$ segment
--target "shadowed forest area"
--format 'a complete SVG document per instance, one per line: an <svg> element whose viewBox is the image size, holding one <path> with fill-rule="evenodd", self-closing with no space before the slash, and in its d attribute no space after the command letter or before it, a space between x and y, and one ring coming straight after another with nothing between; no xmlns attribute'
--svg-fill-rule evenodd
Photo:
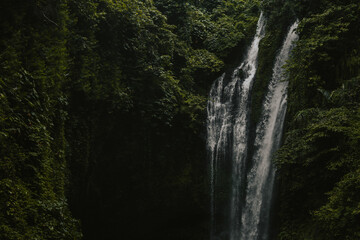
<svg viewBox="0 0 360 240"><path fill-rule="evenodd" d="M266 18L266 34L260 43L251 114L255 125L261 114L262 104L277 52L290 25L299 18L299 39L285 68L289 77L288 105L282 146L273 159L276 166L276 200L274 206L272 240L360 240L360 4L357 0L97 0L0 0L0 239L8 240L37 239L143 239L204 240L210 238L210 191L209 166L206 145L206 109L210 88L216 78L234 68L242 59L254 35L261 10Z"/></svg>

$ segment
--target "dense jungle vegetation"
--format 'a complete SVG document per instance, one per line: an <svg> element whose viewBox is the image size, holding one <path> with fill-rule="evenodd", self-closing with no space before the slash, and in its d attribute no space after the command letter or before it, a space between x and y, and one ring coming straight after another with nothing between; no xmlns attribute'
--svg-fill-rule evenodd
<svg viewBox="0 0 360 240"><path fill-rule="evenodd" d="M360 239L360 1L354 0L115 0L0 0L0 239L8 240L31 239L173 239L200 240L209 238L209 185L206 152L206 102L210 86L221 73L230 69L238 63L254 34L259 13L262 9L267 17L267 33L260 46L258 69L255 86L253 120L257 119L277 51L290 24L298 18L301 22L298 31L300 38L287 65L289 80L289 100L284 143L275 159L278 170L277 198L274 214L274 239L285 240Z"/></svg>

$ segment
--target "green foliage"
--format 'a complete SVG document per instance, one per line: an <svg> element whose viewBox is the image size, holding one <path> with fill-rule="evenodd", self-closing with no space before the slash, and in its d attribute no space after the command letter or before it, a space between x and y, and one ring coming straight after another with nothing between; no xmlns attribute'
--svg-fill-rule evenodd
<svg viewBox="0 0 360 240"><path fill-rule="evenodd" d="M358 28L358 9L354 3L342 4L333 3L323 12L316 14L302 20L298 31L302 35L294 52L293 61L289 66L291 83L290 86L290 113L292 116L297 109L312 106L322 102L322 97L318 90L318 88L332 90L338 88L347 80L357 76L359 63L358 58L359 44L357 36L359 35Z"/></svg>
<svg viewBox="0 0 360 240"><path fill-rule="evenodd" d="M212 15L212 20L214 23L212 27L209 35L205 42L206 46L211 50L223 57L226 57L238 44L246 39L246 37L249 37L247 33L251 31L255 27L259 13L258 10L259 1L253 1L233 0L231 1L223 1L213 10Z"/></svg>
<svg viewBox="0 0 360 240"><path fill-rule="evenodd" d="M357 213L358 201L357 191L349 186L358 174L360 167L358 146L359 142L359 111L355 109L342 107L321 111L314 109L300 112L295 119L297 128L287 133L286 142L279 152L277 159L278 170L281 177L281 188L285 190L281 198L283 199L281 215L284 225L292 223L292 239L301 239L303 229L318 229L307 238L311 239L353 239L360 230L357 225L353 224L359 216ZM305 223L303 227L296 231L298 221ZM340 199L344 194L349 197L344 201ZM353 214L345 214L345 209ZM297 215L294 220L294 210ZM335 200L337 202L336 209L334 204ZM303 209L300 213L297 209ZM285 237L279 239L290 239Z"/></svg>
<svg viewBox="0 0 360 240"><path fill-rule="evenodd" d="M120 235L135 238L146 238L150 235L157 235L156 226L168 226L163 234L169 238L198 239L208 235L205 221L208 209L204 139L204 129L206 98L210 84L224 67L224 59L254 27L258 16L257 1L231 1L233 3L196 1L100 1L69 1L68 37L67 48L70 61L68 77L65 87L67 97L69 118L66 122L66 135L68 146L66 153L69 170L69 197L73 214L84 221L83 230L86 237L94 239L113 239ZM190 227L181 217L177 225L172 218L183 214L183 219L193 216L194 222ZM139 222L147 226L141 233L135 229ZM235 14L237 19L231 19L227 14ZM122 233L118 233L119 227L110 226L121 226ZM178 236L178 232L183 232L183 236ZM217 24L224 25L220 30ZM87 208L95 209L88 213ZM238 12L232 11L235 6ZM223 23L218 22L222 17Z"/></svg>
<svg viewBox="0 0 360 240"><path fill-rule="evenodd" d="M65 196L65 146L64 127L66 98L61 89L62 85L65 81L68 60L65 44L68 33L65 22L67 18L66 8L63 2L28 2L16 1L20 8L14 9L9 1L1 1L1 19L0 60L1 64L0 77L1 116L0 121L1 130L0 153L0 239L80 239L79 224L70 214Z"/></svg>
<svg viewBox="0 0 360 240"><path fill-rule="evenodd" d="M197 69L207 70L211 72L219 72L219 71L223 65L222 61L219 60L216 56L216 55L211 53L206 50L202 49L203 50L194 50L188 58L187 61L188 66L186 67L191 71L193 71Z"/></svg>
<svg viewBox="0 0 360 240"><path fill-rule="evenodd" d="M324 239L357 239L360 235L360 230L358 225L358 221L360 216L360 208L359 183L360 169L354 170L345 175L332 191L328 193L329 199L326 205L322 206L319 210L314 212L314 217L324 231Z"/></svg>
<svg viewBox="0 0 360 240"><path fill-rule="evenodd" d="M360 231L358 223L360 216L358 212L360 201L357 186L360 166L359 143L359 66L359 6L357 1L331 1L321 0L307 4L301 1L292 3L294 10L302 19L298 30L300 37L288 66L290 83L289 88L289 103L285 141L277 156L276 160L280 185L279 208L279 230L278 239L358 239ZM317 6L310 10L310 5Z"/></svg>

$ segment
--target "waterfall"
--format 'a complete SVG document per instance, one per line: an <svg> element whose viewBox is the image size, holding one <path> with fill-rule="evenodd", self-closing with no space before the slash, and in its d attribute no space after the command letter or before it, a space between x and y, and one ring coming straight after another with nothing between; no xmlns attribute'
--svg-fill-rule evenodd
<svg viewBox="0 0 360 240"><path fill-rule="evenodd" d="M219 161L231 158L234 165L233 175L232 179L234 184L231 201L231 228L235 229L240 226L240 222L236 220L240 212L239 195L239 189L241 185L241 177L244 170L244 161L246 157L247 141L247 129L249 101L248 100L253 81L256 71L256 65L260 40L264 37L265 21L262 13L258 19L256 34L248 51L244 61L234 70L230 81L226 82L224 73L220 78L216 80L210 92L210 99L208 103L208 133L207 144L210 157L211 179L211 227L212 231L211 236L213 238L216 227L215 216L216 209L215 208L216 187L218 174L217 171Z"/></svg>
<svg viewBox="0 0 360 240"><path fill-rule="evenodd" d="M286 78L282 67L288 58L294 42L298 37L294 31L298 24L297 22L292 25L288 33L274 65L272 78L269 84L267 94L263 103L261 119L256 128L256 134L254 147L255 151L252 156L248 156L250 99L253 82L256 73L259 44L265 33L265 20L262 13L258 20L256 33L244 60L233 72L228 81L225 74L216 80L212 87L208 104L208 134L207 143L210 161L211 180L211 239L250 240L266 240L268 236L270 206L275 172L271 162L271 155L279 148L286 109L287 85ZM229 202L227 209L223 206L226 192L222 187L226 184L231 185L228 190ZM222 214L226 211L229 219L217 224L217 216ZM226 162L231 162L230 172L221 168L230 165ZM251 159L250 166L247 166L247 159Z"/></svg>
<svg viewBox="0 0 360 240"><path fill-rule="evenodd" d="M250 101L249 101L254 78L256 73L256 66L259 48L259 44L265 33L264 28L266 24L262 13L259 19L257 31L244 63L241 64L239 68L235 69L232 78L241 81L241 79L236 77L241 69L245 77L244 81L238 85L240 88L237 94L241 94L235 110L233 113L234 117L232 133L233 131L232 163L233 161L232 182L232 189L230 203L230 240L239 239L240 219L239 217L241 212L241 190L244 183L244 179L246 168L248 129Z"/></svg>
<svg viewBox="0 0 360 240"><path fill-rule="evenodd" d="M247 185L245 206L241 219L241 239L248 240L252 239L257 240L257 239L266 240L268 235L269 217L271 198L275 173L274 169L271 163L272 154L279 148L283 129L283 124L285 116L287 103L287 83L283 68L283 66L288 58L294 42L297 38L295 30L298 24L296 21L291 27L287 35L280 52L277 57L273 70L273 75L268 87L268 91L263 104L263 108L261 120L256 129L255 148L256 150L252 158L252 168L247 177Z"/></svg>

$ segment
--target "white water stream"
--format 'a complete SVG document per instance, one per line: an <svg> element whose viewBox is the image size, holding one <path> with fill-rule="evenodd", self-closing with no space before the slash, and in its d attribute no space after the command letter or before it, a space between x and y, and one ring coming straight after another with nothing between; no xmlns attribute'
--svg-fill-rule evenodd
<svg viewBox="0 0 360 240"><path fill-rule="evenodd" d="M268 240L269 217L275 172L271 162L272 155L278 148L280 144L286 108L287 86L286 78L284 74L283 66L288 58L294 42L297 38L295 31L297 22L292 25L287 35L280 52L277 57L273 70L273 75L268 87L268 91L264 101L261 119L256 129L254 152L253 156L248 156L249 132L250 100L254 78L257 70L257 61L260 41L265 36L265 20L262 13L257 24L257 28L255 36L243 62L233 72L229 81L224 74L216 80L210 92L210 98L208 104L208 135L207 142L210 159L211 181L211 239L250 240ZM221 161L231 161L231 179L229 189L229 220L221 222L221 226L217 226L217 204L217 199L221 198L217 192L219 187L217 181L220 176L219 168ZM250 172L247 168L247 159L251 159L250 166Z"/></svg>

